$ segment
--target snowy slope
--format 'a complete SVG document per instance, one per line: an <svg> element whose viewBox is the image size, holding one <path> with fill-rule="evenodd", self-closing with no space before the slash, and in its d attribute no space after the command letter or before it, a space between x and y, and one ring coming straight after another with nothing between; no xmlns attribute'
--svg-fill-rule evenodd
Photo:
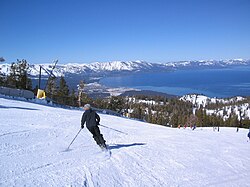
<svg viewBox="0 0 250 187"><path fill-rule="evenodd" d="M250 174L250 142L245 141L248 130L241 129L237 134L234 129L222 128L220 133L214 132L210 129L198 129L194 131L187 129L173 129L122 118L101 114L101 124L128 133L128 135L100 127L111 149L111 157L99 150L88 131L84 129L74 143L70 152L63 152L79 129L82 111L69 110L45 106L19 101L0 98L0 186L96 186L107 187L132 186L183 186L187 187L214 186L250 186L249 180Z"/></svg>

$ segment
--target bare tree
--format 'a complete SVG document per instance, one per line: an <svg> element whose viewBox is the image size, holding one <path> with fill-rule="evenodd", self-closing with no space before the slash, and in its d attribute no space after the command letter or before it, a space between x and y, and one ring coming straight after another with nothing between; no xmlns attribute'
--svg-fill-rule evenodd
<svg viewBox="0 0 250 187"><path fill-rule="evenodd" d="M80 108L81 106L81 98L83 93L84 87L84 82L82 81L81 80L78 86L77 84L78 90L78 102Z"/></svg>

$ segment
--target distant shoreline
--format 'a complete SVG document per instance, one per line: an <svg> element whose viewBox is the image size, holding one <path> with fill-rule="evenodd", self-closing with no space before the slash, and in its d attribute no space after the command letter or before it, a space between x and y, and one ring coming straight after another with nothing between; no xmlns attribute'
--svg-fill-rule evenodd
<svg viewBox="0 0 250 187"><path fill-rule="evenodd" d="M192 69L178 70L170 72L166 72L134 73L124 75L116 76L105 77L101 78L98 82L103 85L109 87L119 87L132 88L141 90L145 92L150 91L163 94L180 96L192 93L201 94L209 96L209 97L226 98L237 96L250 96L250 66L234 66L234 68L229 67L225 68L219 68L213 69L209 68L203 69Z"/></svg>

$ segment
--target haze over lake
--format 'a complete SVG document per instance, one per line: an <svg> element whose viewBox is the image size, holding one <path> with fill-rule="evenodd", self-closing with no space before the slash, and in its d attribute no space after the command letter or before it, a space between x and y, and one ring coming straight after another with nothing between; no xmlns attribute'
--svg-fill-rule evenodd
<svg viewBox="0 0 250 187"><path fill-rule="evenodd" d="M116 87L127 87L140 89L145 90L150 90L162 92L170 94L178 95L182 95L190 93L195 93L204 94L211 97L230 97L238 95L245 96L250 96L250 66L240 66L236 67L225 68L215 69L210 69L182 70L177 70L172 72L158 73L139 73L130 75L126 75L111 77L104 78L99 82L107 86Z"/></svg>

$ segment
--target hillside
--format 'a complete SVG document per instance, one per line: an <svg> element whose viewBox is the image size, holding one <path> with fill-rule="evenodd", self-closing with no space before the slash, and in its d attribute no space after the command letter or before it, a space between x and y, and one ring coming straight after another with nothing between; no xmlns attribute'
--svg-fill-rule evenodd
<svg viewBox="0 0 250 187"><path fill-rule="evenodd" d="M176 129L153 125L137 121L101 114L101 124L117 129L127 134L120 133L106 128L100 128L110 146L111 156L104 153L96 146L89 132L84 128L68 152L64 151L79 129L82 111L62 109L25 102L0 98L0 166L0 186L99 186L103 187L136 186L183 186L187 187L214 186L226 187L233 186L249 186L250 168L250 148L246 137L248 130L242 128L237 134L234 128L221 128L221 132L215 132L210 128L197 129L193 131L189 129Z"/></svg>
<svg viewBox="0 0 250 187"><path fill-rule="evenodd" d="M238 119L250 119L250 105L249 100L245 97L238 96L230 98L215 98L217 97L211 98L209 97L204 95L194 94L189 94L181 97L180 100L187 102L191 102L193 104L194 108L194 112L195 114L195 110L200 108L201 107L205 108L208 115L216 114L215 115L223 117L224 120L229 118L233 114L237 115ZM208 107L209 105L214 105L213 110Z"/></svg>

